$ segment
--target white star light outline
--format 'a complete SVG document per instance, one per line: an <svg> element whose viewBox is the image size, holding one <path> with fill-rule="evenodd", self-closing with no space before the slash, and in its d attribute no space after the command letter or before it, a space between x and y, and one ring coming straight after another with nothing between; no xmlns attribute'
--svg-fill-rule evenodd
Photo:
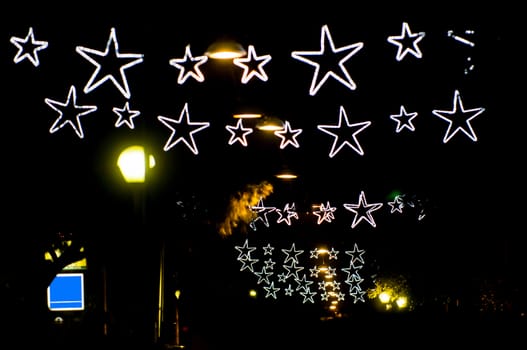
<svg viewBox="0 0 527 350"><path fill-rule="evenodd" d="M328 26L329 25L323 25L321 29L320 44L320 51L293 51L291 55L294 58L315 67L314 73L310 88L309 93L312 96L316 95L318 91L328 78L332 77L351 90L355 90L357 86L350 76L344 64L364 46L363 42L359 42L338 48L335 48ZM318 82L321 66L321 64L303 56L321 56L328 55L326 48L326 41L332 51L329 54L337 55L335 54L348 53L339 60L338 64L343 76L340 76L331 70L327 70Z"/></svg>
<svg viewBox="0 0 527 350"><path fill-rule="evenodd" d="M394 199L393 201L389 201L388 204L390 207L390 214L397 212L402 213L404 206L404 202L401 198L401 196L397 195Z"/></svg>
<svg viewBox="0 0 527 350"><path fill-rule="evenodd" d="M254 46L249 44L248 49L248 53L247 57L237 58L233 59L233 64L244 69L241 81L243 84L247 84L253 77L256 77L263 81L267 81L268 77L266 73L262 67L269 62L272 58L270 54L259 56L256 55ZM250 64L248 64L254 62L259 62L256 67L256 69L251 69Z"/></svg>
<svg viewBox="0 0 527 350"><path fill-rule="evenodd" d="M190 77L194 78L197 82L204 82L205 78L199 67L208 61L208 56L199 56L193 57L192 52L191 54L190 43L185 48L185 53L183 58L173 58L169 60L169 64L179 69L179 73L177 83L181 85ZM192 68L186 71L186 66L189 62L193 63Z"/></svg>
<svg viewBox="0 0 527 350"><path fill-rule="evenodd" d="M424 32L412 33L407 22L403 22L401 32L401 34L397 36L389 36L387 39L388 42L397 46L398 50L396 56L396 60L400 61L409 53L418 58L422 58L422 53L417 44L424 38L425 34ZM404 41L408 39L412 39L412 46L406 46Z"/></svg>
<svg viewBox="0 0 527 350"><path fill-rule="evenodd" d="M285 264L290 260L291 260L295 263L299 263L298 256L304 252L304 250L297 250L295 246L295 243L293 242L289 250L284 248L280 250L287 255L285 259L284 260L284 264Z"/></svg>
<svg viewBox="0 0 527 350"><path fill-rule="evenodd" d="M125 98L129 99L131 95L127 79L125 74L125 70L142 62L143 60L143 54L130 54L132 53L123 54L119 52L119 45L116 36L116 32L115 28L111 28L110 34L104 52L80 46L76 46L76 52L82 56L96 67L88 82L84 88L84 93L88 94L97 88L106 81L110 80ZM121 81L119 83L113 74L107 74L97 80L98 76L101 71L101 64L91 56L105 57L110 54L110 47L113 43L113 51L112 53L116 59L124 59L129 62L120 66L119 70Z"/></svg>
<svg viewBox="0 0 527 350"><path fill-rule="evenodd" d="M350 147L361 156L365 154L358 140L357 139L357 135L369 126L371 125L371 121L367 121L355 123L350 124L345 110L343 106L340 106L339 120L337 125L318 125L317 128L323 132L330 135L334 137L334 139L329 155L330 158L333 158L345 145ZM329 130L334 129L340 129L344 120L347 128L354 130L352 136L352 143L346 139L339 144L339 134Z"/></svg>
<svg viewBox="0 0 527 350"><path fill-rule="evenodd" d="M317 224L321 225L324 221L325 222L331 223L334 218L335 220L334 213L337 208L331 206L329 201L327 201L327 204L321 203L318 210L313 210L313 214L317 216Z"/></svg>
<svg viewBox="0 0 527 350"><path fill-rule="evenodd" d="M415 128L412 122L413 119L417 117L418 113L416 112L408 113L403 105L401 105L399 114L394 115L390 115L390 119L391 119L397 122L396 131L398 133L402 131L402 129L406 128L410 130L411 131L415 131Z"/></svg>
<svg viewBox="0 0 527 350"><path fill-rule="evenodd" d="M371 226L376 227L375 221L371 213L379 209L383 206L383 203L374 203L368 204L365 196L364 191L360 191L359 201L357 204L347 203L342 204L347 210L352 211L355 215L352 223L351 228L355 228L362 220L366 220ZM365 214L360 213L360 209L367 209Z"/></svg>
<svg viewBox="0 0 527 350"><path fill-rule="evenodd" d="M443 143L447 143L455 134L461 131L473 141L477 142L477 137L472 127L471 122L473 119L485 111L485 108L464 109L459 90L455 90L453 100L453 109L449 111L441 110L433 110L432 113L438 117L448 122L449 124L443 139ZM456 120L457 117L464 117L465 115L469 115L461 121Z"/></svg>
<svg viewBox="0 0 527 350"><path fill-rule="evenodd" d="M281 289L279 288L274 286L274 282L272 282L267 286L263 287L266 291L267 292L265 296L267 298L272 297L275 299L277 299L277 295L275 294Z"/></svg>
<svg viewBox="0 0 527 350"><path fill-rule="evenodd" d="M291 145L296 148L300 147L299 143L296 138L302 133L303 129L291 129L291 125L290 125L289 121L285 121L283 129L278 130L274 131L274 135L278 136L281 140L280 149L284 149L286 146Z"/></svg>
<svg viewBox="0 0 527 350"><path fill-rule="evenodd" d="M244 245L240 246L236 245L235 248L239 253L237 260L251 259L251 252L255 251L258 248L254 246L249 246L249 244L248 239L246 239L243 244Z"/></svg>
<svg viewBox="0 0 527 350"><path fill-rule="evenodd" d="M296 211L295 207L295 203L292 203L290 206L287 202L283 210L276 209L279 215L279 218L277 219L277 223L286 222L287 225L291 225L291 219L293 218L298 219L299 217L297 212ZM283 216L285 212L286 216Z"/></svg>
<svg viewBox="0 0 527 350"><path fill-rule="evenodd" d="M25 38L21 38L14 36L10 37L10 42L18 48L18 51L15 56L13 60L15 64L17 64L27 58L36 68L41 64L38 57L38 51L48 48L48 42L35 40L34 35L33 29L34 28L30 27L27 34ZM29 45L32 45L31 49L29 50ZM28 50L26 51L26 47Z"/></svg>
<svg viewBox="0 0 527 350"><path fill-rule="evenodd" d="M362 256L365 252L365 250L363 249L359 249L357 243L354 243L354 245L353 250L348 250L344 253L350 256L351 256L351 263L354 264L356 260L357 261L362 262L360 263L364 264L364 259Z"/></svg>
<svg viewBox="0 0 527 350"><path fill-rule="evenodd" d="M134 126L133 118L134 118L140 115L140 111L134 110L130 110L129 103L129 101L126 101L124 106L121 108L115 107L111 110L118 116L117 122L116 120L115 126L116 128L120 127L124 124L126 124L130 129L134 129L135 125Z"/></svg>
<svg viewBox="0 0 527 350"><path fill-rule="evenodd" d="M256 222L258 221L262 221L265 226L269 227L270 224L268 219L267 214L276 210L276 207L269 207L265 206L263 202L263 198L260 198L257 204L256 205L251 207L250 209L256 213L257 217L253 220L250 222L249 226L254 230L256 230Z"/></svg>
<svg viewBox="0 0 527 350"><path fill-rule="evenodd" d="M76 89L74 85L72 85L69 90L66 102L63 103L49 98L45 98L45 103L59 113L59 117L55 121L49 130L50 133L54 133L63 127L67 124L71 126L79 138L84 139L84 134L83 129L80 121L80 117L93 112L97 110L97 106L89 105L77 105L77 100ZM75 121L73 120L73 116L66 116L63 109L76 110L80 110L81 112L75 114Z"/></svg>
<svg viewBox="0 0 527 350"><path fill-rule="evenodd" d="M189 116L188 107L188 103L186 102L181 112L179 119L175 120L171 118L163 116L158 116L157 119L170 129L171 133L169 138L163 148L165 152L169 150L180 142L183 142L196 156L199 152L197 146L194 139L194 134L201 131L206 128L210 126L210 122L191 122ZM182 125L183 121L187 127L194 126L193 130L188 133L188 135L184 135L176 138L176 131L177 125Z"/></svg>
<svg viewBox="0 0 527 350"><path fill-rule="evenodd" d="M230 132L231 134L230 138L228 142L229 145L233 145L236 141L240 143L245 147L247 147L248 143L246 137L254 131L252 128L247 128L243 127L242 118L240 118L237 122L236 126L228 125L225 126L226 130Z"/></svg>

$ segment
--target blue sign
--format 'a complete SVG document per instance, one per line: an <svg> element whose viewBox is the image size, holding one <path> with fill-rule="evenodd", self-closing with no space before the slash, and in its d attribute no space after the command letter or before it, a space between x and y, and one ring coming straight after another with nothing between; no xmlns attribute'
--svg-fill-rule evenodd
<svg viewBox="0 0 527 350"><path fill-rule="evenodd" d="M52 311L84 310L84 273L58 273L47 289L47 294L48 308Z"/></svg>

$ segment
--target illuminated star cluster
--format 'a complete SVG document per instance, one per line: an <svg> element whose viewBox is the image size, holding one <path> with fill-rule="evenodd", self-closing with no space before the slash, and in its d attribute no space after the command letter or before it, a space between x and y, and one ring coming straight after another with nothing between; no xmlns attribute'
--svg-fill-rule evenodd
<svg viewBox="0 0 527 350"><path fill-rule="evenodd" d="M365 302L364 296L366 292L363 286L364 279L361 275L361 269L365 266L364 249L360 249L356 242L350 250L345 250L342 257L340 251L334 248L316 247L312 249L302 249L294 242L278 247L268 242L258 245L250 244L247 237L242 244L233 246L238 253L236 258L240 265L240 270L254 274L257 284L265 291L264 296L269 299L288 298L295 298L303 304L321 303L332 307L348 299L355 304L359 302Z"/></svg>

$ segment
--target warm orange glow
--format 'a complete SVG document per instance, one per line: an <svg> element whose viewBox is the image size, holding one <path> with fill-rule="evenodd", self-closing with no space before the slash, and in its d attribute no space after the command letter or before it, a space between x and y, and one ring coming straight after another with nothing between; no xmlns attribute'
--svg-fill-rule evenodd
<svg viewBox="0 0 527 350"><path fill-rule="evenodd" d="M205 55L212 59L229 60L246 56L247 52L242 45L237 42L233 40L228 39L224 39L215 42L211 44L205 53Z"/></svg>
<svg viewBox="0 0 527 350"><path fill-rule="evenodd" d="M223 236L230 236L236 228L240 228L244 232L248 224L254 219L256 215L252 209L258 202L260 200L265 198L273 192L273 186L269 183L265 181L259 184L246 186L245 191L236 193L237 194L231 197L224 221L219 224L219 233Z"/></svg>

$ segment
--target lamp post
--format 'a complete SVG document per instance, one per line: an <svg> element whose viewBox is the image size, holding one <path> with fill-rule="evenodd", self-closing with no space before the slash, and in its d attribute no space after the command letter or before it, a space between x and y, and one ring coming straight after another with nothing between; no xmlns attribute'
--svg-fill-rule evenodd
<svg viewBox="0 0 527 350"><path fill-rule="evenodd" d="M147 179L148 171L155 166L155 158L151 155L147 154L144 147L140 145L132 145L124 149L118 156L117 164L126 183L135 184L145 184ZM161 336L161 327L163 315L164 299L164 276L165 254L164 243L160 247L159 266L159 280L157 302L157 309L155 325L154 343L157 343ZM145 224L146 220L146 209L144 193L135 192L134 201L134 208L138 211L141 218L141 224Z"/></svg>

